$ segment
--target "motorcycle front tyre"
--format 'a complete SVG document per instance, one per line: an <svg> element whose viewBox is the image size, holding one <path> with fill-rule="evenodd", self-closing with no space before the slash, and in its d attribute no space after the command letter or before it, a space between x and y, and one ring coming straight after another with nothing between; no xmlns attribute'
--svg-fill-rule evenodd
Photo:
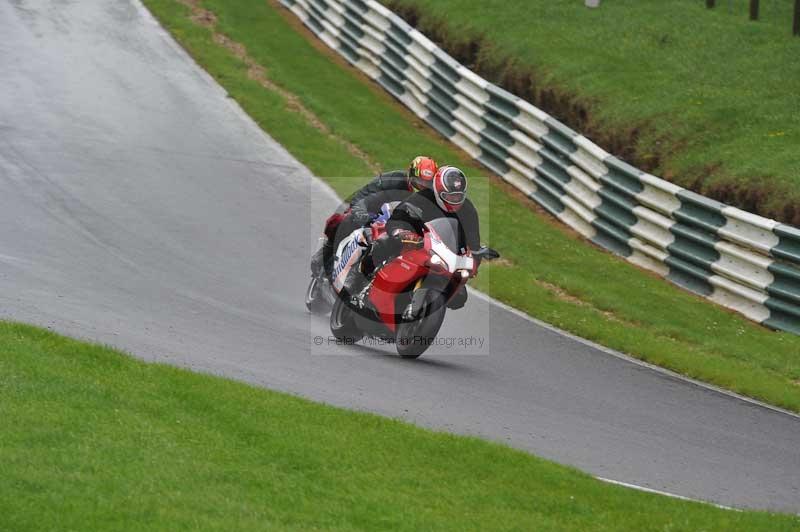
<svg viewBox="0 0 800 532"><path fill-rule="evenodd" d="M422 355L434 342L444 319L446 308L446 302L443 294L436 293L428 299L421 310L418 318L412 321L403 321L398 325L396 335L396 348L399 355L404 358L415 359Z"/></svg>
<svg viewBox="0 0 800 532"><path fill-rule="evenodd" d="M312 277L306 292L305 304L308 311L312 314L319 315L325 315L331 308L330 302L323 291L331 289L326 285L326 281L317 277Z"/></svg>
<svg viewBox="0 0 800 532"><path fill-rule="evenodd" d="M346 303L343 297L337 297L333 306L330 317L330 329L332 334L336 339L345 344L351 344L361 339L363 335L356 326L355 317L356 315L352 308Z"/></svg>

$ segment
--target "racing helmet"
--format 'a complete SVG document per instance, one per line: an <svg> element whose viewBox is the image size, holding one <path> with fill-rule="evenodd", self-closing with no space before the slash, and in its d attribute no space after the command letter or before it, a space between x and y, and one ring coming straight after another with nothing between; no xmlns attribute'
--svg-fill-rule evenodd
<svg viewBox="0 0 800 532"><path fill-rule="evenodd" d="M436 163L432 158L424 156L417 156L411 163L408 170L408 177L410 189L418 191L431 188L433 180L438 168Z"/></svg>
<svg viewBox="0 0 800 532"><path fill-rule="evenodd" d="M451 166L444 166L439 168L433 180L433 189L436 201L440 208L447 212L457 212L461 207L466 199L467 179L464 173L458 168Z"/></svg>

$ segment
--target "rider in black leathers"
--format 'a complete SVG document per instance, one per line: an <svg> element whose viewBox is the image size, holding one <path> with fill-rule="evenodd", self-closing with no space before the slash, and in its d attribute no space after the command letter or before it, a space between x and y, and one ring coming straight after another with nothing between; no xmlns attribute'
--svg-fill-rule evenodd
<svg viewBox="0 0 800 532"><path fill-rule="evenodd" d="M323 244L312 258L311 265L312 275L321 277L330 273L334 252L341 239L369 223L384 203L401 201L415 190L420 190L429 186L437 169L436 163L429 157L418 156L412 161L407 172L395 171L381 174L353 194L348 201L349 211L344 204L339 213L332 216L327 220Z"/></svg>
<svg viewBox="0 0 800 532"><path fill-rule="evenodd" d="M481 246L478 214L473 204L466 196L466 176L458 168L447 166L440 168L434 179L432 188L414 193L396 207L386 225L387 238L376 241L369 256L364 259L364 271L369 277L374 278L375 270L401 253L404 243L416 241L421 242L424 224L438 218L454 218L458 220L460 233L459 240L463 252L480 250ZM467 296L466 290L462 290L451 302L451 308L459 308L465 304ZM361 307L370 285L368 284L354 297L353 304ZM474 260L480 262L480 258L476 256Z"/></svg>
<svg viewBox="0 0 800 532"><path fill-rule="evenodd" d="M479 218L475 207L469 199L465 199L459 210L455 212L444 211L436 203L433 190L424 190L411 195L402 203L396 207L386 226L387 234L392 235L403 230L409 230L421 236L424 224L436 218L455 218L459 221L460 235L460 242L467 248L474 251L480 248Z"/></svg>

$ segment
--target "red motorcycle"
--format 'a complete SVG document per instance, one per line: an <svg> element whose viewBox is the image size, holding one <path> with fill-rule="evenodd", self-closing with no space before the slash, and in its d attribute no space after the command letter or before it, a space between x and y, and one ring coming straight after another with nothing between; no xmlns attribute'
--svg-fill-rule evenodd
<svg viewBox="0 0 800 532"><path fill-rule="evenodd" d="M459 240L459 224L456 218L441 217L425 223L422 238L419 242L405 244L402 253L379 269L372 282L362 308L355 307L348 297L337 297L330 315L330 331L342 343L353 343L367 336L395 343L398 354L405 358L417 358L433 344L441 326L448 306L457 296L465 298L465 286L468 280L476 275L480 260L492 260L500 257L494 249L484 247L475 251L466 250ZM337 295L342 289L341 281L352 267L361 267L361 260L354 261L353 257L360 254L357 249L365 245L363 231L371 229L373 240L385 237L385 222L377 221L368 229L356 231L342 242L337 253L338 260L332 286Z"/></svg>

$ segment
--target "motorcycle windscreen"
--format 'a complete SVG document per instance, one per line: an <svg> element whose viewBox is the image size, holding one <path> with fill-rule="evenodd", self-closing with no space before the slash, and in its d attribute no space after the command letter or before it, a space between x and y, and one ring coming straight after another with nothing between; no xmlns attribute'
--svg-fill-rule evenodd
<svg viewBox="0 0 800 532"><path fill-rule="evenodd" d="M440 217L425 223L438 237L443 244L451 251L456 254L460 254L460 225L458 219L454 217Z"/></svg>

